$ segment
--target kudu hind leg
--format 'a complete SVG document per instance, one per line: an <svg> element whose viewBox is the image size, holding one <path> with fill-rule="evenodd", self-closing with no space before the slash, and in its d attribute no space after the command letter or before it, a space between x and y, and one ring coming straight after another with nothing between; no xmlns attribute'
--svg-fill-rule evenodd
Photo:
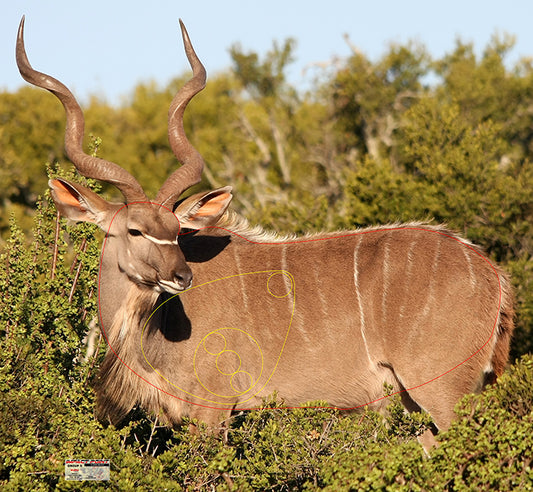
<svg viewBox="0 0 533 492"><path fill-rule="evenodd" d="M433 447L439 445L435 437L437 434L439 429L433 421L427 430L424 431L417 439L427 452ZM411 396L410 391L409 393L404 387L400 394L402 403L405 408L409 413L427 411L423 407L416 402Z"/></svg>
<svg viewBox="0 0 533 492"><path fill-rule="evenodd" d="M420 386L408 386L409 381L405 381L407 389L402 396L403 403L409 411L426 411L431 417L434 425L419 438L427 452L430 447L437 444L434 437L438 432L447 430L456 415L454 409L456 405L466 394L479 390L483 379L483 375L480 370L478 378L471 378L474 372L472 367L460 366L449 373Z"/></svg>
<svg viewBox="0 0 533 492"><path fill-rule="evenodd" d="M392 377L394 381L393 387L398 391L403 405L406 411L410 413L425 411L430 414L433 420L428 429L418 436L418 440L427 452L439 443L434 439L441 427L436 424L433 414L419 399L425 402L430 400L424 396L425 391L415 391L422 389L407 390L402 380L390 365L382 365L390 371L389 382ZM449 422L453 416L453 404L450 412L444 412L438 419L442 426L445 422ZM416 392L416 397L412 394ZM450 424L448 423L445 428Z"/></svg>

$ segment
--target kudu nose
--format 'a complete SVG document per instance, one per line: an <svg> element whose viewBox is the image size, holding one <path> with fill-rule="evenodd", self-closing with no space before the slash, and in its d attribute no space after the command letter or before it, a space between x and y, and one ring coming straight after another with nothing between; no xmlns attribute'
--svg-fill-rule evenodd
<svg viewBox="0 0 533 492"><path fill-rule="evenodd" d="M175 273L175 279L176 283L183 289L186 289L190 287L192 283L193 273L189 270L183 270Z"/></svg>

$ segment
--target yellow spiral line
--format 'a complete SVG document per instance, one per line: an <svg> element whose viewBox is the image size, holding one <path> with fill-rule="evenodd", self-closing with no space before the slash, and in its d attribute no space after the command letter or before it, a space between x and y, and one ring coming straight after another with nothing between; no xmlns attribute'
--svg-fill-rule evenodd
<svg viewBox="0 0 533 492"><path fill-rule="evenodd" d="M296 303L295 282L294 278L291 273L285 270L263 270L236 274L212 280L190 288L171 297L163 302L153 311L144 324L141 333L140 345L143 356L146 362L162 379L175 388L190 396L209 403L218 404L225 404L225 402L216 401L193 394L177 386L160 373L148 360L144 351L143 342L143 338L146 327L155 313L165 304L176 297L182 294L219 281L244 276L248 276L260 274L271 274L267 280L267 290L273 297L280 298L286 297L290 294L293 293L292 307L289 324L280 351L273 369L266 381L259 389L245 400L239 401L239 405L245 403L253 398L266 387L272 378L278 366L282 355L291 329L294 316ZM240 331L250 337L257 346L261 355L261 370L259 376L251 387L244 391L231 396L218 395L206 388L199 378L196 372L196 365L195 361L197 352L199 347L206 338L220 329L210 332L202 338L197 347L193 359L193 363L197 379L201 386L209 392L221 398L231 398L248 392L258 383L262 374L264 366L264 361L261 348L253 336L244 331L234 328L221 328L224 329L231 329ZM291 288L287 294L281 295L276 295L271 292L269 284L272 277L281 274L289 278L291 284ZM217 370L222 373L217 366Z"/></svg>

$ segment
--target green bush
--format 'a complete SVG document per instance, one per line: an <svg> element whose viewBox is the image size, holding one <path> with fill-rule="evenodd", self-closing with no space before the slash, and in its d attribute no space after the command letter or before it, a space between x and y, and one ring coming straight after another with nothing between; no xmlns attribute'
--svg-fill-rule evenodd
<svg viewBox="0 0 533 492"><path fill-rule="evenodd" d="M412 490L527 490L533 488L531 461L533 454L533 358L525 355L499 382L481 395L467 395L458 407L458 417L448 432L440 434L441 445L428 459L415 437L428 427L429 419L426 415L405 414L397 397L392 400L387 418L372 412L349 415L325 408L326 402L309 403L309 408L289 410L273 399L262 408L236 417L225 439L202 428L197 435L190 435L186 426L176 431L160 426L156 418L135 410L121 427L103 426L94 418L94 395L91 385L104 348L100 342L96 353L86 358L83 339L96 313L95 279L97 275L100 237L93 226L66 227L62 222L56 236L56 212L47 197L40 204L36 215L33 240L30 245L12 220L11 236L2 253L0 268L0 485L3 490L131 490ZM111 480L107 482L78 483L64 480L64 460L75 458L111 458ZM65 242L66 232L73 242Z"/></svg>

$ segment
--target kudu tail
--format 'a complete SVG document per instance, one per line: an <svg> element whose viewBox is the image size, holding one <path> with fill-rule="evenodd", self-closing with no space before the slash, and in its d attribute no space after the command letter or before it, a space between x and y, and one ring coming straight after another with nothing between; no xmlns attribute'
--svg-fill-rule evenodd
<svg viewBox="0 0 533 492"><path fill-rule="evenodd" d="M492 371L486 376L485 384L492 384L496 382L496 379L502 375L506 367L508 360L512 335L514 328L514 297L511 285L508 276L500 271L499 273L501 292L501 301L499 317L495 335L496 339L493 350L491 360Z"/></svg>

